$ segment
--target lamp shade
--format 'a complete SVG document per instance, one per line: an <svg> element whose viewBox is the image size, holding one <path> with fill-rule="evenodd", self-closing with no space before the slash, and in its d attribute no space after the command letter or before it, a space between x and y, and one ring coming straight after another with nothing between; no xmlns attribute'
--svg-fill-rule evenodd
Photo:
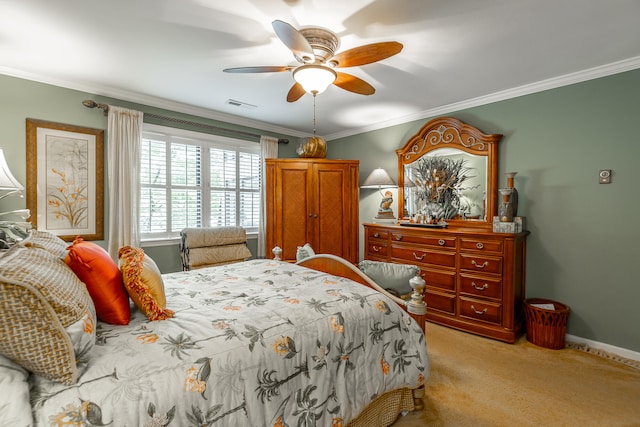
<svg viewBox="0 0 640 427"><path fill-rule="evenodd" d="M361 186L361 188L385 188L396 187L396 184L386 170L382 168L375 168L369 175L365 180Z"/></svg>
<svg viewBox="0 0 640 427"><path fill-rule="evenodd" d="M6 161L4 154L3 149L0 148L0 190L11 190L16 191L23 190L24 188L13 175L10 170Z"/></svg>
<svg viewBox="0 0 640 427"><path fill-rule="evenodd" d="M293 72L293 77L303 88L307 93L316 94L324 92L330 84L331 84L336 80L337 76L336 72L332 69L326 66L315 64L298 66Z"/></svg>

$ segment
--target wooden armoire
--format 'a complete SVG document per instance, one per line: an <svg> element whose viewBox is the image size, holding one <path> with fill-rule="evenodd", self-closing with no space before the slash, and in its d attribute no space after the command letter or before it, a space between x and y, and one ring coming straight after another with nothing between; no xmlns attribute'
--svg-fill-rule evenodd
<svg viewBox="0 0 640 427"><path fill-rule="evenodd" d="M266 242L268 255L273 247L278 246L283 250L281 259L295 262L297 247L309 243L316 253L327 253L339 256L355 264L358 262L359 221L358 205L359 189L358 184L359 160L336 160L301 158L291 159L265 159L266 165Z"/></svg>

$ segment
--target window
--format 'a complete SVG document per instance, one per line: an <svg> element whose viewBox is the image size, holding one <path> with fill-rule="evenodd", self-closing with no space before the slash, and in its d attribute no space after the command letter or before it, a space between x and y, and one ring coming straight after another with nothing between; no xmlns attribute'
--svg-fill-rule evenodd
<svg viewBox="0 0 640 427"><path fill-rule="evenodd" d="M218 226L241 226L249 232L257 232L260 212L260 146L256 143L154 125L145 124L141 145L140 194L140 230L142 240L178 238L180 230L187 227Z"/></svg>

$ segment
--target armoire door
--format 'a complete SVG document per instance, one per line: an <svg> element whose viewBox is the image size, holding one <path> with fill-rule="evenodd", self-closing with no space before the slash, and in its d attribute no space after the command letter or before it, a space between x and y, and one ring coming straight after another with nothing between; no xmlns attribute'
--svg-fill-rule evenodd
<svg viewBox="0 0 640 427"><path fill-rule="evenodd" d="M313 186L317 193L312 202L316 205L311 207L314 214L309 224L308 235L309 240L315 242L314 251L321 253L328 253L340 256L353 262L351 255L352 243L352 233L358 233L353 228L351 219L353 206L351 186L357 186L350 175L351 170L348 165L340 165L319 163L314 165L314 174L315 182Z"/></svg>
<svg viewBox="0 0 640 427"><path fill-rule="evenodd" d="M268 258L272 248L279 245L283 251L281 256L283 260L295 260L297 247L309 243L307 239L309 226L312 219L312 210L311 206L314 192L312 188L313 183L312 170L307 162L278 162L268 163L267 172L267 229L266 248Z"/></svg>

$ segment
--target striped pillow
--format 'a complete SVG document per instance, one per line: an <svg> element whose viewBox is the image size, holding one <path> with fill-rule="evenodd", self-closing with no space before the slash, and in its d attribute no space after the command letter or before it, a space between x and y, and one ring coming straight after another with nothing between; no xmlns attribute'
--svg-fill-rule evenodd
<svg viewBox="0 0 640 427"><path fill-rule="evenodd" d="M0 353L11 359L33 373L66 385L74 384L79 374L77 362L85 362L89 351L95 343L95 309L85 286L59 257L41 248L16 244L0 258L0 334L3 338L0 342Z"/></svg>
<svg viewBox="0 0 640 427"><path fill-rule="evenodd" d="M22 242L22 245L32 247L37 247L48 251L58 258L64 258L67 250L67 243L57 236L49 232L35 230L31 230L28 237Z"/></svg>

